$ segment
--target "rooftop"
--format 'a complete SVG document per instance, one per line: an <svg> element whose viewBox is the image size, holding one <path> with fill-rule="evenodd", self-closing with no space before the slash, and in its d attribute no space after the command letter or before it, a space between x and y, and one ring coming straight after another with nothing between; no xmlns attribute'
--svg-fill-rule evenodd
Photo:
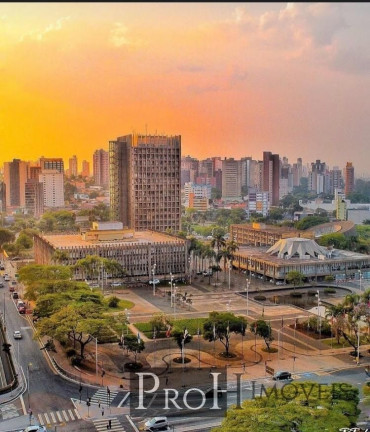
<svg viewBox="0 0 370 432"><path fill-rule="evenodd" d="M40 237L44 239L56 248L86 247L95 245L104 246L115 246L133 244L139 244L171 242L173 243L184 242L183 239L162 233L153 231L135 231L133 236L125 239L119 240L95 241L85 241L80 234L73 234L41 235Z"/></svg>

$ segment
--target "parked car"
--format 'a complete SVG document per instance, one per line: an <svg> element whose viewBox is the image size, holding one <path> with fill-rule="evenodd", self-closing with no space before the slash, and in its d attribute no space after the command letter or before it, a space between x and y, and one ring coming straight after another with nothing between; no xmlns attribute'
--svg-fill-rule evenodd
<svg viewBox="0 0 370 432"><path fill-rule="evenodd" d="M22 339L22 335L20 331L14 331L13 335L14 339Z"/></svg>
<svg viewBox="0 0 370 432"><path fill-rule="evenodd" d="M13 297L12 295L13 299L18 299L19 297L18 293L17 292L13 292Z"/></svg>
<svg viewBox="0 0 370 432"><path fill-rule="evenodd" d="M26 308L25 306L21 306L17 308L19 309L18 310L19 314L26 314Z"/></svg>
<svg viewBox="0 0 370 432"><path fill-rule="evenodd" d="M46 432L47 430L44 426L36 425L30 425L32 426L28 426L25 430L24 428L21 432Z"/></svg>
<svg viewBox="0 0 370 432"><path fill-rule="evenodd" d="M273 376L273 380L291 380L291 373L287 371L277 371Z"/></svg>
<svg viewBox="0 0 370 432"><path fill-rule="evenodd" d="M150 431L157 431L163 428L169 427L168 426L168 422L167 417L163 416L159 417L154 417L151 419L145 422L144 427L145 425L145 430Z"/></svg>
<svg viewBox="0 0 370 432"><path fill-rule="evenodd" d="M10 277L8 275L4 275L4 280L6 281L10 281Z"/></svg>
<svg viewBox="0 0 370 432"><path fill-rule="evenodd" d="M4 283L2 282L0 282L0 288L3 288L4 287Z"/></svg>
<svg viewBox="0 0 370 432"><path fill-rule="evenodd" d="M9 287L9 291L12 292L14 292L15 291L15 287L11 285Z"/></svg>
<svg viewBox="0 0 370 432"><path fill-rule="evenodd" d="M205 397L208 398L213 398L214 396L214 390L216 390L212 387L205 391ZM223 396L224 390L223 392L220 386L218 386L216 391L217 393L217 398L222 398Z"/></svg>

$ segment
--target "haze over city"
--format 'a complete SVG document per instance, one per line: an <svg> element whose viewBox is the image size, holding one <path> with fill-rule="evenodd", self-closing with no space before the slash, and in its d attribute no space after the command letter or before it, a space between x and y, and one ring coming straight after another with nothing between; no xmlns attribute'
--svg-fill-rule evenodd
<svg viewBox="0 0 370 432"><path fill-rule="evenodd" d="M2 3L0 7L0 66L2 75L0 137L0 164L11 159L35 160L41 156L69 158L74 154L91 161L93 150L108 147L108 142L122 135L134 132L153 134L182 135L182 154L202 158L216 155L237 158L249 156L259 160L264 150L286 156L293 162L298 157L309 163L321 158L330 166L344 167L347 161L353 162L358 176L369 173L364 156L368 149L370 99L368 70L370 55L368 46L370 5L366 3L172 3L71 3Z"/></svg>

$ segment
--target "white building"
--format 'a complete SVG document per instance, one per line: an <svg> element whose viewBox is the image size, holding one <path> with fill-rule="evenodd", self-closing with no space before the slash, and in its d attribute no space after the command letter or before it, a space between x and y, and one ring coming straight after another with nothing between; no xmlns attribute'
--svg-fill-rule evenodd
<svg viewBox="0 0 370 432"><path fill-rule="evenodd" d="M44 193L44 207L64 207L64 174L56 170L44 170L39 176L39 182L43 183Z"/></svg>
<svg viewBox="0 0 370 432"><path fill-rule="evenodd" d="M262 215L264 217L268 215L270 206L269 197L269 192L250 192L248 196L249 200L248 201L248 209L247 213L249 218L251 213L258 213Z"/></svg>
<svg viewBox="0 0 370 432"><path fill-rule="evenodd" d="M190 201L193 201L189 198L200 199L207 199L207 200L211 199L211 193L212 189L211 185L202 185L191 182L187 182L184 186L184 204L186 208L190 207Z"/></svg>

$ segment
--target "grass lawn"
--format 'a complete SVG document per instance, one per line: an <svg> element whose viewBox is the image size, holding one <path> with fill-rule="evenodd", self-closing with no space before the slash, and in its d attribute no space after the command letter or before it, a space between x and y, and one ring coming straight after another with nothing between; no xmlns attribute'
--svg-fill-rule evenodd
<svg viewBox="0 0 370 432"><path fill-rule="evenodd" d="M203 325L208 318L197 318L193 319L189 318L190 319L181 319L173 321L173 324L172 328L184 329L187 328L188 332L192 335L196 335L199 327L201 333L202 333ZM153 338L153 330L150 322L141 322L139 323L134 323L135 327L140 331L144 333L148 338ZM163 331L157 332L156 338L165 338L165 330Z"/></svg>
<svg viewBox="0 0 370 432"><path fill-rule="evenodd" d="M132 302L127 300L119 300L117 307L110 307L108 306L109 298L107 298L106 301L107 309L108 313L110 312L114 312L123 311L126 309L130 309L136 304Z"/></svg>

